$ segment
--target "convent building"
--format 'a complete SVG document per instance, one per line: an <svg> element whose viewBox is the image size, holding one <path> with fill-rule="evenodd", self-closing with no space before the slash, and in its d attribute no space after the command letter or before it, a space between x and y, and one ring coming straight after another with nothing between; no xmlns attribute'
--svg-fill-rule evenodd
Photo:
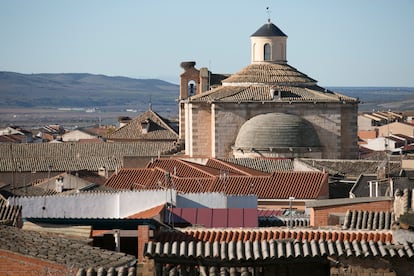
<svg viewBox="0 0 414 276"><path fill-rule="evenodd" d="M230 76L212 74L207 68L195 69L195 62L183 62L181 65L184 70L180 77L179 118L180 130L179 137L185 144L185 154L191 157L210 157L215 158L240 157L302 157L332 159L358 159L357 134L357 116L359 100L318 86L316 81L287 63L286 53L287 37L280 29L269 21L251 35L251 64Z"/></svg>

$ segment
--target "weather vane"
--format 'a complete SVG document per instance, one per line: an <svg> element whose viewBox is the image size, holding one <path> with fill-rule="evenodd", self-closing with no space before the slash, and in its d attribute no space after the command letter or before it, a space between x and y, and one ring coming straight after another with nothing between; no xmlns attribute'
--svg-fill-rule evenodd
<svg viewBox="0 0 414 276"><path fill-rule="evenodd" d="M267 5L266 10L267 16L268 18L268 22L270 22L270 12L271 12L269 7Z"/></svg>

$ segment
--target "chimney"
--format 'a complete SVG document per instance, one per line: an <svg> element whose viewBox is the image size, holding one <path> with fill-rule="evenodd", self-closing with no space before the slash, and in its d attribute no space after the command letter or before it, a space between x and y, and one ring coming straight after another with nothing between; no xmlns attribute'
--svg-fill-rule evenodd
<svg viewBox="0 0 414 276"><path fill-rule="evenodd" d="M141 133L143 134L147 134L149 131L150 121L148 120L143 120L145 121L141 121Z"/></svg>
<svg viewBox="0 0 414 276"><path fill-rule="evenodd" d="M63 190L63 182L64 178L61 176L60 176L56 179L55 184L55 188L56 192L61 193Z"/></svg>

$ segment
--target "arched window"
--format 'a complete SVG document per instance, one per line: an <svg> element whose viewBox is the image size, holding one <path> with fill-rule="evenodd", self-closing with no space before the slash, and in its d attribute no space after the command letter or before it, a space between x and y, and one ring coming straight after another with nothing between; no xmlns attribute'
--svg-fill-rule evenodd
<svg viewBox="0 0 414 276"><path fill-rule="evenodd" d="M192 96L195 95L197 90L196 83L194 80L190 80L188 83L188 96Z"/></svg>
<svg viewBox="0 0 414 276"><path fill-rule="evenodd" d="M264 60L267 61L271 60L271 48L270 44L266 43L264 46Z"/></svg>
<svg viewBox="0 0 414 276"><path fill-rule="evenodd" d="M252 49L252 53L253 61L256 61L256 43L254 43Z"/></svg>

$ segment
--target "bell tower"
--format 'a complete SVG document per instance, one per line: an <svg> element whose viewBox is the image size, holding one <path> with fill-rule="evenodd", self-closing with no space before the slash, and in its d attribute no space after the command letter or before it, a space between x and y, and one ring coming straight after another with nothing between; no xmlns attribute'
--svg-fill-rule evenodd
<svg viewBox="0 0 414 276"><path fill-rule="evenodd" d="M268 19L268 22L258 29L255 33L251 35L251 63L260 63L264 62L279 63L287 64L286 51L287 35L285 34L276 26Z"/></svg>

